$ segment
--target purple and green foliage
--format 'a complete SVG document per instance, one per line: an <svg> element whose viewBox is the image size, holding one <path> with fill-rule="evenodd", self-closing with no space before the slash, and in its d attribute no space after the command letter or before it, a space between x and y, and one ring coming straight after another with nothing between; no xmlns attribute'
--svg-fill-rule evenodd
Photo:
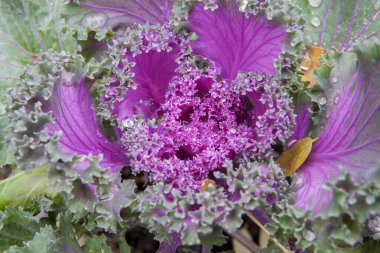
<svg viewBox="0 0 380 253"><path fill-rule="evenodd" d="M150 242L145 251L172 252L201 244L202 252L228 246L231 239L240 241L252 251L277 252L360 252L379 247L380 187L380 140L378 128L380 121L380 4L374 0L337 1L333 0L196 0L124 1L86 0L82 1L0 0L0 128L0 165L13 170L9 177L0 181L0 250L6 252L127 252L141 248L148 237ZM244 237L240 231L244 212L265 226L270 239L267 248ZM314 85L301 78L310 68L300 64L312 60ZM319 58L309 54L312 47L324 53ZM132 243L139 233L146 235Z"/></svg>

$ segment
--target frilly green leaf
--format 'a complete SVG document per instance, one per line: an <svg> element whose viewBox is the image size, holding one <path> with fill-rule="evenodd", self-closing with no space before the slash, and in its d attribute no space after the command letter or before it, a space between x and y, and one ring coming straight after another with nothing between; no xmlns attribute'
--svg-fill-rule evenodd
<svg viewBox="0 0 380 253"><path fill-rule="evenodd" d="M273 222L268 225L268 229L273 233L276 238L282 238L284 245L293 240L293 247L311 252L321 253L336 252L350 252L365 242L363 237L370 237L374 235L369 232L368 221L371 217L376 217L380 211L380 185L376 182L370 184L354 182L349 173L344 173L336 181L325 185L326 189L332 190L334 200L329 208L323 212L312 217L310 212L300 212L294 209L290 203L284 202L282 208L273 213L271 217ZM271 246L264 252L272 252L275 246Z"/></svg>
<svg viewBox="0 0 380 253"><path fill-rule="evenodd" d="M4 251L13 245L21 246L24 241L28 241L32 239L35 233L39 231L40 226L34 218L32 214L24 211L18 207L8 207L2 212L0 212L0 251Z"/></svg>
<svg viewBox="0 0 380 253"><path fill-rule="evenodd" d="M5 85L12 85L23 71L25 65L30 64L36 59L40 51L46 51L47 49L64 50L70 51L73 50L73 41L71 35L65 32L65 24L62 15L67 10L62 0L55 1L43 0L28 1L26 0L14 0L14 1L0 0L0 44L0 84Z"/></svg>

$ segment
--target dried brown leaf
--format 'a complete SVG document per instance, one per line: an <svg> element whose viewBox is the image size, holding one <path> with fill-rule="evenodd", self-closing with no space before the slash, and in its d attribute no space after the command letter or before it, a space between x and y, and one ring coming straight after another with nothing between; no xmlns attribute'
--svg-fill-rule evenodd
<svg viewBox="0 0 380 253"><path fill-rule="evenodd" d="M215 189L216 185L215 181L214 181L210 179L205 179L202 181L201 190L203 192L210 191L210 185L213 185Z"/></svg>
<svg viewBox="0 0 380 253"><path fill-rule="evenodd" d="M305 137L297 142L291 149L285 152L277 159L277 163L284 169L284 173L286 177L291 176L305 161L309 155L311 151L312 147L312 143L318 139L313 139L309 137Z"/></svg>
<svg viewBox="0 0 380 253"><path fill-rule="evenodd" d="M301 68L303 73L300 80L309 82L308 88L311 88L316 82L316 81L313 76L314 72L314 69L320 66L321 65L320 60L321 55L325 53L326 51L322 48L315 46L310 45L312 46L307 46L305 51L304 53L304 57L301 63Z"/></svg>

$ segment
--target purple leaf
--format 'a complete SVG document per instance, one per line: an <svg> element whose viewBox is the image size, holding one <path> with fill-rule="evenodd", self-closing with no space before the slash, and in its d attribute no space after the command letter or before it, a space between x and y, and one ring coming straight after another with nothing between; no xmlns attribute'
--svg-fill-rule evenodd
<svg viewBox="0 0 380 253"><path fill-rule="evenodd" d="M181 246L181 238L179 233L172 232L172 238L169 240L165 240L159 244L161 245L157 251L157 253L174 253L179 246Z"/></svg>
<svg viewBox="0 0 380 253"><path fill-rule="evenodd" d="M291 138L289 139L293 142L295 142L301 140L305 135L309 127L311 118L311 114L309 110L308 106L306 106L303 108L296 107L295 114L296 112L296 123L294 128L293 129L293 134Z"/></svg>
<svg viewBox="0 0 380 253"><path fill-rule="evenodd" d="M52 136L57 131L62 131L62 135L59 140L59 148L61 152L69 156L75 154L87 155L90 153L97 155L102 154L103 158L101 165L104 167L109 167L114 171L127 163L127 159L121 146L114 144L104 135L99 127L96 117L93 101L90 92L90 86L84 84L84 77L82 77L74 83L69 77L65 80L63 80L55 87L52 104L52 113L55 121L46 126Z"/></svg>
<svg viewBox="0 0 380 253"><path fill-rule="evenodd" d="M267 21L264 16L253 16L245 17L245 14L239 11L235 1L227 1L227 8L220 5L215 11L205 10L201 4L196 4L189 17L189 28L197 34L198 39L191 44L196 55L197 54L213 60L218 66L222 68L222 77L230 80L234 79L239 71L249 72L252 71L258 72L263 71L273 75L275 74L274 60L278 58L280 54L285 48L284 40L287 38L287 34L282 26L278 24L272 24Z"/></svg>
<svg viewBox="0 0 380 253"><path fill-rule="evenodd" d="M159 52L155 49L152 49L148 52L144 52L133 57L131 52L127 53L128 62L134 62L136 65L129 70L135 74L133 80L137 85L137 89L129 88L125 95L125 100L116 104L114 113L117 114L119 120L134 116L134 113L138 113L146 118L150 118L155 115L156 111L164 101L167 87L170 81L176 74L175 70L179 67L175 60L180 54L180 47L176 44L171 51L163 50Z"/></svg>
<svg viewBox="0 0 380 253"><path fill-rule="evenodd" d="M171 15L171 10L175 0L157 0L153 1L147 0L88 0L84 1L81 1L80 5L93 11L86 14L81 22L84 23L97 24L96 28L107 27L113 27L119 24L125 24L129 25L138 24L163 24L169 22Z"/></svg>
<svg viewBox="0 0 380 253"><path fill-rule="evenodd" d="M304 209L311 209L315 212L322 210L331 200L331 192L327 192L322 188L323 184L336 178L340 173L341 169L351 172L356 180L373 180L375 170L379 167L380 161L378 155L380 151L380 140L378 128L380 121L380 101L378 97L380 90L380 65L370 60L374 55L379 55L379 49L363 55L359 54L359 66L356 54L344 54L338 60L336 65L332 70L329 78L325 80L325 87L332 87L331 90L326 90L326 95L329 101L328 116L326 124L307 161L303 166L297 183L300 187L297 198L297 207Z"/></svg>

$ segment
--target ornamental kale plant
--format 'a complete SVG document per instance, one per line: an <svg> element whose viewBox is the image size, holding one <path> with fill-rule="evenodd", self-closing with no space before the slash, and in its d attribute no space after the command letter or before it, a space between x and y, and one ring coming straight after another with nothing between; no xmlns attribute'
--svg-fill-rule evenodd
<svg viewBox="0 0 380 253"><path fill-rule="evenodd" d="M0 128L0 252L327 252L378 252L380 248L380 98L380 3L375 0L133 0L54 0L0 0Z"/></svg>

